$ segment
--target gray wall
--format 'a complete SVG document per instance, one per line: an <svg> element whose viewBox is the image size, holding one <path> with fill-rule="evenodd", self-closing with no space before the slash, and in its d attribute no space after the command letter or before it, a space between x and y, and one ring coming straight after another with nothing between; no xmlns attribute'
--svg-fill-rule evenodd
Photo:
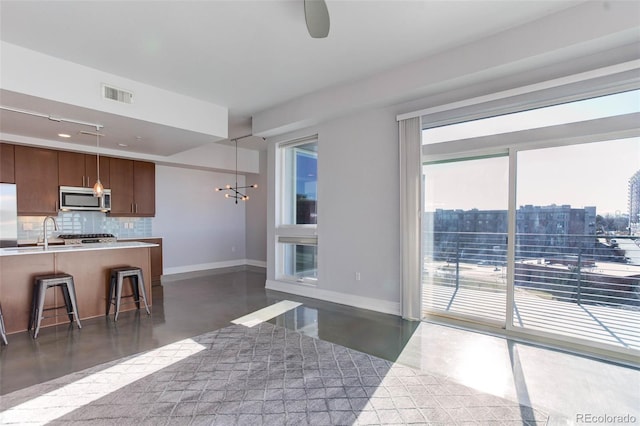
<svg viewBox="0 0 640 426"><path fill-rule="evenodd" d="M318 138L318 192L319 288L327 290L399 303L399 218L397 126L394 114L384 109L376 109L330 122L319 127ZM356 272L360 272L361 281L356 281Z"/></svg>
<svg viewBox="0 0 640 426"><path fill-rule="evenodd" d="M156 165L156 216L153 220L153 235L163 238L164 273L169 274L245 264L245 204L241 202L236 205L232 200L224 198L222 193L214 191L215 187L233 183L235 178L232 174ZM239 185L244 184L244 177L239 175Z"/></svg>
<svg viewBox="0 0 640 426"><path fill-rule="evenodd" d="M247 184L257 184L259 188L247 191L250 198L246 203L246 257L249 264L266 267L267 231L267 202L268 194L267 165L267 151L261 151L259 160L260 174L247 174L246 180Z"/></svg>

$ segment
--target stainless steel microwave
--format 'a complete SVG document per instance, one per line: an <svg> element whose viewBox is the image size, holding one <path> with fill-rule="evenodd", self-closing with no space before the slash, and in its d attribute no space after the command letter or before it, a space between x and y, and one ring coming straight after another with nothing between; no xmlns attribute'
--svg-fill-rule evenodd
<svg viewBox="0 0 640 426"><path fill-rule="evenodd" d="M79 210L84 211L98 211L107 212L111 210L111 189L104 189L104 194L100 197L94 197L92 188L61 186L59 187L60 199L60 210L65 211Z"/></svg>

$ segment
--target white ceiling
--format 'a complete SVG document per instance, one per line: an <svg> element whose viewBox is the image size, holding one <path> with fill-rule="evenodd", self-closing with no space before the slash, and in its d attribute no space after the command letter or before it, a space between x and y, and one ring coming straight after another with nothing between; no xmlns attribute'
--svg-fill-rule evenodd
<svg viewBox="0 0 640 426"><path fill-rule="evenodd" d="M153 86L229 108L229 137L235 137L250 133L250 117L256 113L310 93L370 76L526 23L575 5L581 1L357 1L327 0L331 23L329 38L312 40L305 29L303 0L223 1L55 1L18 1L0 0L0 38L6 42ZM153 139L155 143L141 146L138 152L168 155L212 141L204 135L114 116L106 118L110 128L123 138ZM1 111L0 132L42 138L51 132L47 120L36 120ZM20 95L3 92L0 104L31 109L47 108L67 117L90 121L95 113L66 105L41 103ZM242 142L244 146L259 149L264 146L259 137ZM93 142L80 140L74 143L89 144Z"/></svg>

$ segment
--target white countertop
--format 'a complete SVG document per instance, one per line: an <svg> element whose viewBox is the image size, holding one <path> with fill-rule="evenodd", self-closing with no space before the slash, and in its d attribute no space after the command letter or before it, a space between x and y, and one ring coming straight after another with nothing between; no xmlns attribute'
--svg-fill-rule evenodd
<svg viewBox="0 0 640 426"><path fill-rule="evenodd" d="M145 237L122 237L124 238L117 237L117 241L139 241L151 239L160 239L163 237L150 236ZM32 239L18 240L18 245L35 245L37 244L42 245L42 236L38 239ZM49 237L49 244L64 244L64 239L59 238L56 236Z"/></svg>
<svg viewBox="0 0 640 426"><path fill-rule="evenodd" d="M119 241L121 242L107 243L98 243L79 245L50 245L46 251L45 251L43 246L30 246L20 247L0 248L0 256L30 255L39 254L49 254L73 252L101 250L107 250L131 248L153 247L158 246L157 244L141 242L139 241Z"/></svg>

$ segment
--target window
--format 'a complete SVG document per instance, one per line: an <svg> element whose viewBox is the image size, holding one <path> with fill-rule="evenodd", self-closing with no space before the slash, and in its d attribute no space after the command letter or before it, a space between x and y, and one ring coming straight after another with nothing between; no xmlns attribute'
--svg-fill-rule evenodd
<svg viewBox="0 0 640 426"><path fill-rule="evenodd" d="M284 162L284 188L283 224L294 225L317 224L317 142L313 141L283 148Z"/></svg>
<svg viewBox="0 0 640 426"><path fill-rule="evenodd" d="M538 108L482 118L476 120L462 121L457 123L429 129L428 134L423 140L423 144L433 144L473 137L491 136L547 127L617 116L638 112L638 98L640 94L640 90L633 90L625 92L618 93Z"/></svg>
<svg viewBox="0 0 640 426"><path fill-rule="evenodd" d="M283 275L296 278L296 280L310 280L317 279L317 245L313 244L308 245L300 244L292 244L282 243L283 252Z"/></svg>
<svg viewBox="0 0 640 426"><path fill-rule="evenodd" d="M317 277L317 233L316 235L318 198L317 194L318 170L317 138L313 137L281 144L278 149L278 175L280 180L277 185L279 189L280 208L279 221L276 227L277 241L276 253L277 259L277 277L283 280L311 284L315 284Z"/></svg>

